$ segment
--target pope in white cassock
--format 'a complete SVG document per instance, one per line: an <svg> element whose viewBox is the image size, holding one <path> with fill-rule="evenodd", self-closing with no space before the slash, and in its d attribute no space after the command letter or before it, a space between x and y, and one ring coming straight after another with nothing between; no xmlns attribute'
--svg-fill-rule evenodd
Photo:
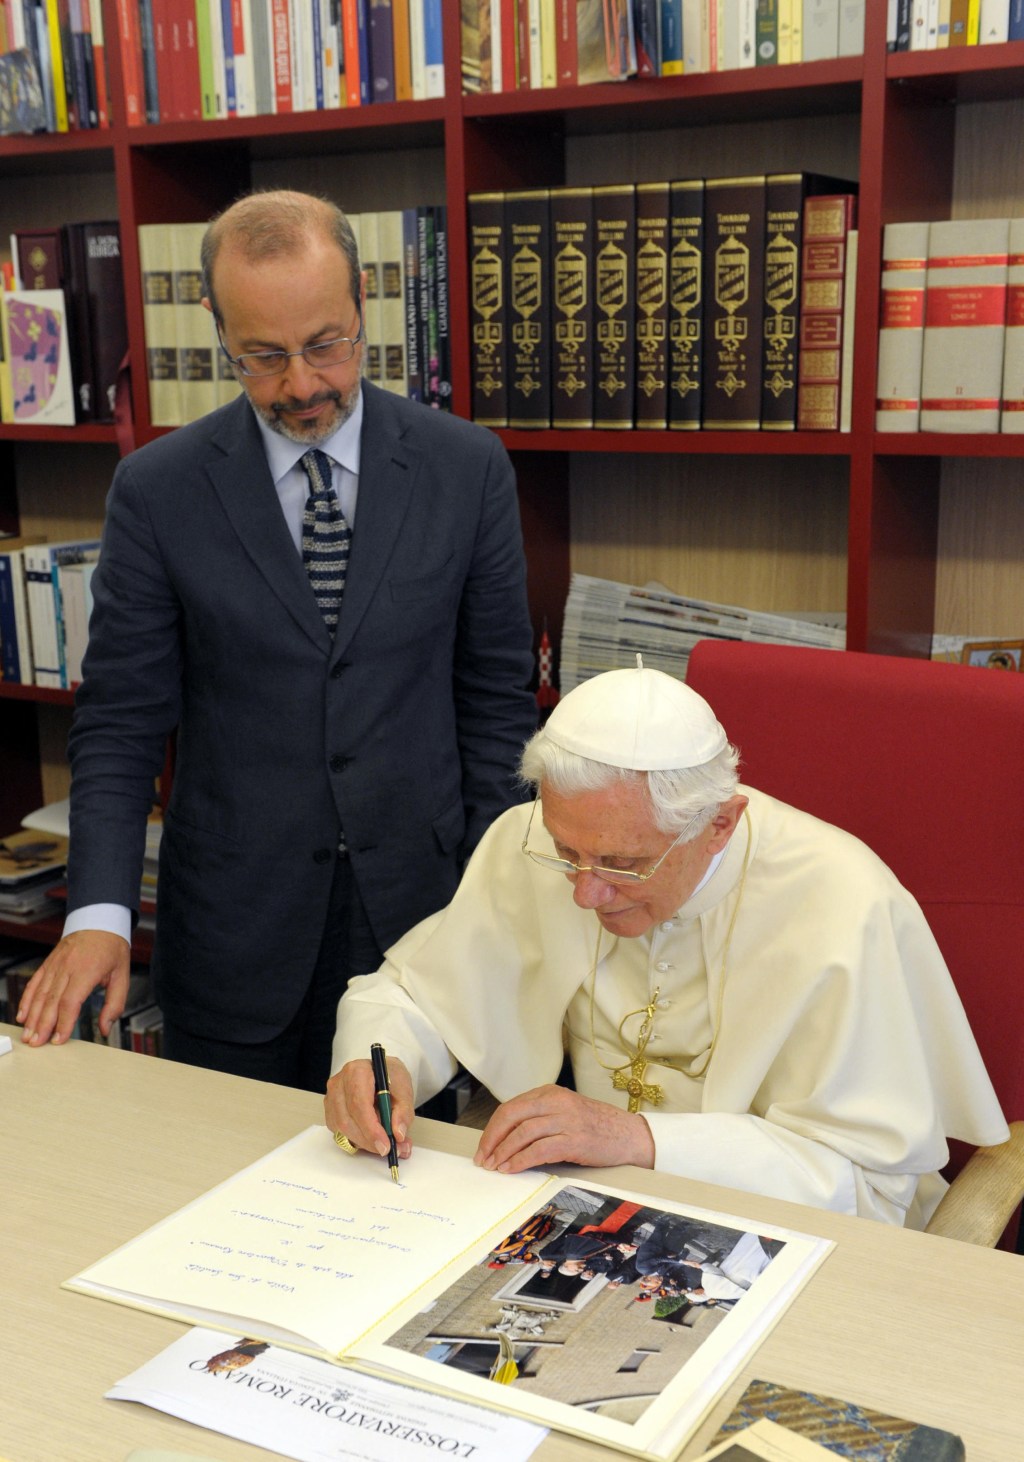
<svg viewBox="0 0 1024 1462"><path fill-rule="evenodd" d="M352 980L340 1004L324 1117L340 1143L384 1154L388 1146L375 1112L369 1046L379 1040L388 1049L398 1154L406 1157L414 1107L438 1091L461 1063L502 1102L480 1138L476 1163L508 1173L558 1161L600 1166L629 1163L898 1224L922 1227L943 1193L948 1136L984 1145L1006 1141L1008 1131L948 971L917 903L882 862L858 839L738 782L738 756L708 704L679 680L640 665L589 679L566 696L524 750L521 770L539 797L500 816L482 840L451 903L398 941L377 973ZM568 1051L576 1090L555 1084Z"/></svg>

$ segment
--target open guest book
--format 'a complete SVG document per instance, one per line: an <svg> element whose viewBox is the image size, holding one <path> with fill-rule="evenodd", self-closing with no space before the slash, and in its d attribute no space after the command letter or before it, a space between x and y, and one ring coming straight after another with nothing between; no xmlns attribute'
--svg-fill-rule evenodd
<svg viewBox="0 0 1024 1462"><path fill-rule="evenodd" d="M344 1156L325 1128L310 1128L66 1282L64 1287L228 1332L236 1339L283 1344L432 1391L450 1394L640 1455L663 1459L674 1455L832 1246L825 1240L704 1210L537 1171L511 1177L477 1168L471 1160L417 1147L393 1184L382 1159Z"/></svg>

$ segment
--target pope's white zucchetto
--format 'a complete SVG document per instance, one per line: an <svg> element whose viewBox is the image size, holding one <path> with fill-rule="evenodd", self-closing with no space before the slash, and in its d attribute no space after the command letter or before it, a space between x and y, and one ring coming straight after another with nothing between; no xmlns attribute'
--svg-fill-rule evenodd
<svg viewBox="0 0 1024 1462"><path fill-rule="evenodd" d="M681 681L660 671L644 668L639 655L637 668L608 671L585 681L564 696L552 712L544 728L545 739L564 750L606 765L642 771L671 770L705 765L728 746L726 734L706 701Z"/></svg>

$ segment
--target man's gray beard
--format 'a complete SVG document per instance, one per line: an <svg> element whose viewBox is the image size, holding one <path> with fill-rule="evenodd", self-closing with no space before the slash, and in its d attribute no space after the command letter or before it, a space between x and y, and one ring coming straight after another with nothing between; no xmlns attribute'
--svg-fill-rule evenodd
<svg viewBox="0 0 1024 1462"><path fill-rule="evenodd" d="M264 408L257 405L246 392L249 404L257 415L270 430L297 444L311 448L321 446L350 418L358 402L361 383L361 377L354 384L348 393L338 393L338 398L333 401L336 410L326 424L311 424L309 431L300 431L291 426L271 407Z"/></svg>

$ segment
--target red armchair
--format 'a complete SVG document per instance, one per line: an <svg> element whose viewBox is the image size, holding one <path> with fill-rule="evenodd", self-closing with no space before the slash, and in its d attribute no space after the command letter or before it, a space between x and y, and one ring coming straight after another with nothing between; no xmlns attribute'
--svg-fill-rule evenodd
<svg viewBox="0 0 1024 1462"><path fill-rule="evenodd" d="M1024 1117L1024 674L857 653L708 640L697 644L689 660L687 682L710 702L741 756L741 775L751 785L853 832L878 853L919 901L946 959L1008 1121ZM1022 1121L1011 1142L978 1154L944 1200L929 1229L995 1244L1024 1188L1024 1126ZM1016 1195L1010 1201L1003 1181L1009 1161ZM976 1227L979 1203L988 1210L984 1226ZM978 1199L975 1184L984 1182L989 1200ZM959 1168L965 1154L954 1152L952 1168Z"/></svg>

